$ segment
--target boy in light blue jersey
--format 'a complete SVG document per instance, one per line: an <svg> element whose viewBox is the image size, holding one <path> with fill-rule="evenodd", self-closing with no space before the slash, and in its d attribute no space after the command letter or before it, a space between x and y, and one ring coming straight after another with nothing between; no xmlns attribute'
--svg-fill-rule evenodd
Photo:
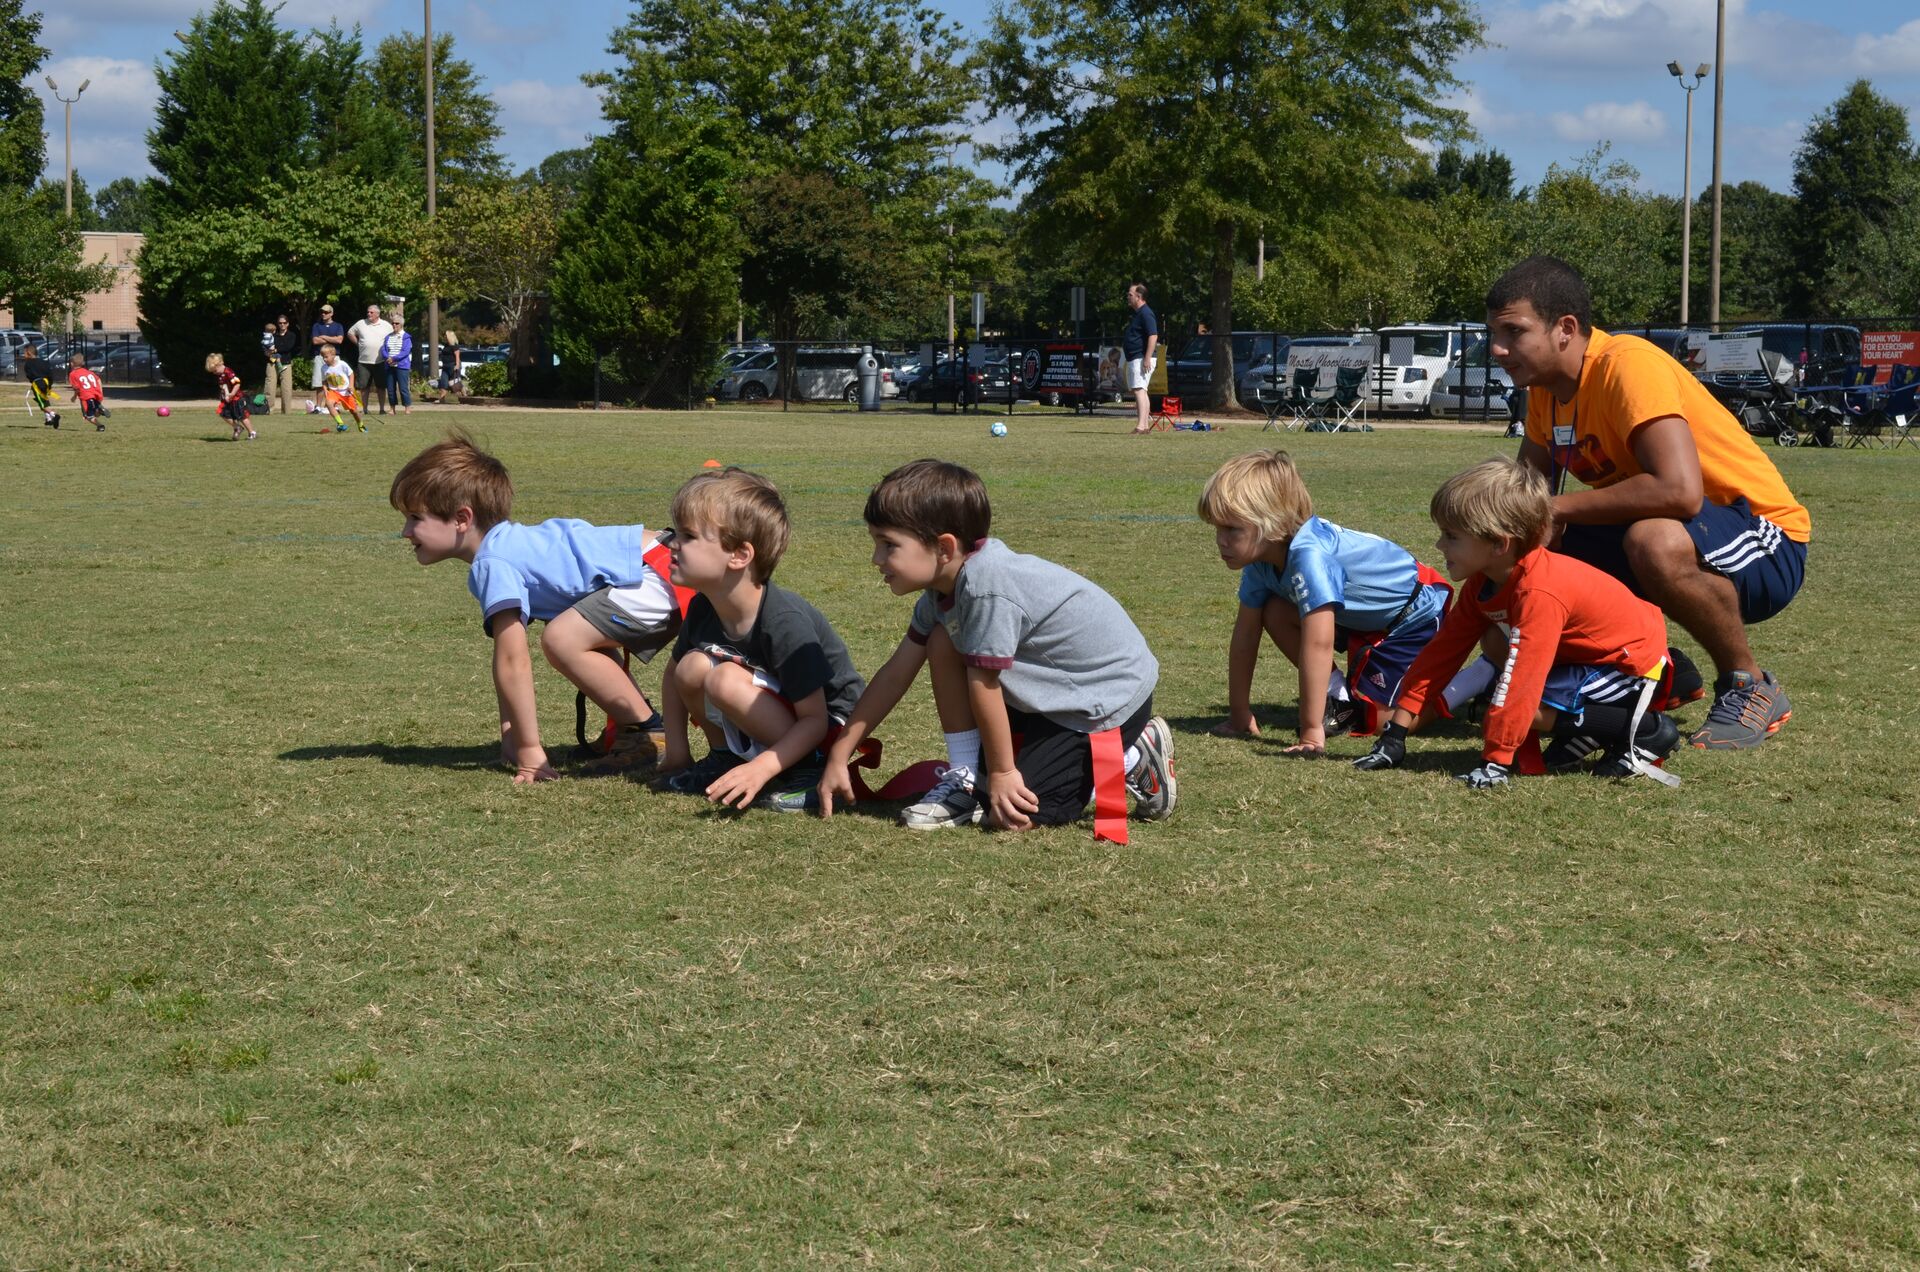
<svg viewBox="0 0 1920 1272"><path fill-rule="evenodd" d="M622 653L648 661L678 634L682 610L666 577L667 551L642 525L599 527L576 519L555 519L531 526L508 521L513 489L503 464L458 433L415 456L394 479L389 501L407 518L402 534L423 566L452 558L469 563L468 586L481 608L483 630L494 640L493 676L500 709L503 763L514 769L516 784L557 778L540 740L526 630L535 620L546 623L540 642L544 657L618 726L611 752L590 767L600 773L653 764L663 743L663 721L622 665Z"/></svg>
<svg viewBox="0 0 1920 1272"><path fill-rule="evenodd" d="M1369 705L1380 713L1390 709L1399 679L1438 629L1451 597L1451 587L1403 548L1377 536L1345 528L1314 515L1311 497L1287 453L1272 449L1228 460L1210 479L1199 500L1199 515L1216 529L1216 545L1224 563L1241 571L1240 606L1230 645L1228 683L1229 718L1212 729L1218 735L1257 735L1250 690L1264 632L1299 670L1299 740L1286 755L1323 756L1329 731L1344 731L1360 720ZM1349 656L1345 676L1333 663L1340 650Z"/></svg>

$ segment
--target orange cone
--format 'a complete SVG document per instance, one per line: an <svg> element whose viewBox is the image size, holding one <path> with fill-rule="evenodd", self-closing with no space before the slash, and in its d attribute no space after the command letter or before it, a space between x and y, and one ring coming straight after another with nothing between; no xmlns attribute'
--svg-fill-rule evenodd
<svg viewBox="0 0 1920 1272"><path fill-rule="evenodd" d="M724 467L719 460L710 458L703 463L703 468L711 469Z"/></svg>

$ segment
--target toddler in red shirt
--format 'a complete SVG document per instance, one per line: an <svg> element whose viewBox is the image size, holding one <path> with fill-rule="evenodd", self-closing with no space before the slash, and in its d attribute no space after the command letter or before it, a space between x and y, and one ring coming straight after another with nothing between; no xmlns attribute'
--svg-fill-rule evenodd
<svg viewBox="0 0 1920 1272"><path fill-rule="evenodd" d="M223 355L217 352L207 355L206 370L217 378L219 397L218 415L230 423L232 430L232 440L257 439L257 433L250 424L250 414L240 379L236 373L224 363Z"/></svg>
<svg viewBox="0 0 1920 1272"><path fill-rule="evenodd" d="M1440 714L1439 695L1466 657L1485 645L1497 668L1484 728L1482 764L1460 778L1476 790L1505 784L1530 731L1553 736L1544 758L1549 771L1580 769L1598 757L1591 772L1608 778L1654 771L1679 742L1679 729L1661 710L1669 670L1664 620L1659 610L1592 566L1544 548L1553 519L1545 478L1534 468L1513 460L1495 458L1450 478L1434 496L1429 512L1441 532L1437 545L1450 576L1462 584L1453 608L1403 679L1391 718L1372 752L1353 762L1363 772L1392 767L1404 761L1406 735Z"/></svg>

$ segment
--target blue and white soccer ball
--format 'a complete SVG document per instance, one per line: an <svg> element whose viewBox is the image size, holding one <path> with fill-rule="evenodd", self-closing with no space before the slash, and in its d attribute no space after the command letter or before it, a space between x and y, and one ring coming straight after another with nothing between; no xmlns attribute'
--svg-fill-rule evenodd
<svg viewBox="0 0 1920 1272"><path fill-rule="evenodd" d="M1002 421L995 421L990 427L990 435L996 438L1001 438L1006 436L1008 432L1007 425Z"/></svg>

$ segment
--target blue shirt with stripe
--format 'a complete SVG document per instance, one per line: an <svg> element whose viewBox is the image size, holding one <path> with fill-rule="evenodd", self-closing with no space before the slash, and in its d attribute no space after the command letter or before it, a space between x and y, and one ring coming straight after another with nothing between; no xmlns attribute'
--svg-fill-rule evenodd
<svg viewBox="0 0 1920 1272"><path fill-rule="evenodd" d="M1281 567L1258 561L1241 570L1240 604L1259 609L1270 599L1281 598L1295 605L1302 616L1325 606L1333 606L1337 628L1353 632L1386 632L1414 593L1418 577L1416 561L1406 549L1379 536L1347 529L1317 516L1304 523L1290 540L1286 561ZM1424 588L1408 609L1401 623L1436 622L1447 600L1441 588Z"/></svg>

